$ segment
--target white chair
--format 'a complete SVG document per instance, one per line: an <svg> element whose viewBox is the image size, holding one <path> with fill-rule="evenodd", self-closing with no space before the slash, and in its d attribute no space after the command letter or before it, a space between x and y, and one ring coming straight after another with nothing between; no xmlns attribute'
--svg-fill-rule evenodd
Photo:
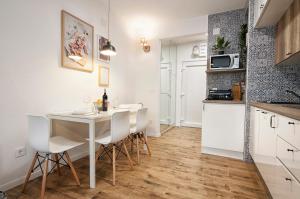
<svg viewBox="0 0 300 199"><path fill-rule="evenodd" d="M67 151L78 146L83 144L83 143L70 140L61 136L50 137L51 132L51 128L49 119L43 116L28 116L29 143L33 148L36 152L27 175L25 181L22 192L24 192L31 175L37 168L40 168L43 175L41 191L41 198L43 199L45 194L46 187L46 183L48 172L48 165L49 161L50 161L56 164L53 167L50 172L56 167L59 176L60 174L61 176L60 165L68 166L71 170L74 177L77 185L80 186L80 182L74 167L68 154ZM63 160L66 164L62 164L59 160ZM54 158L54 160L50 158L51 154ZM38 161L37 167L35 165L36 161ZM44 162L44 168L41 167Z"/></svg>
<svg viewBox="0 0 300 199"><path fill-rule="evenodd" d="M121 104L117 107L120 109L124 109L128 110L132 112L136 112L143 107L143 104L142 103L138 103L136 104ZM134 114L130 114L130 126L133 127L136 125L136 115Z"/></svg>
<svg viewBox="0 0 300 199"><path fill-rule="evenodd" d="M111 160L112 160L113 170L113 185L115 185L116 165L116 159L119 154L122 153L126 156L127 156L130 167L133 168L133 165L129 154L125 144L126 139L129 135L130 131L130 127L129 120L130 112L128 111L123 111L121 112L116 112L112 114L111 119L111 126L110 130L100 137L96 138L95 141L96 143L100 144L100 145L96 153L96 162L98 158L104 155L108 155ZM122 146L124 148L125 152L125 154L122 150ZM116 150L118 150L118 153L116 157L116 154ZM110 152L112 152L112 156L111 158ZM103 150L101 153L101 148L103 148Z"/></svg>
<svg viewBox="0 0 300 199"><path fill-rule="evenodd" d="M139 139L143 141L146 145L149 157L150 155L151 157L151 152L150 147L148 143L146 133L146 129L148 124L147 113L147 108L142 108L138 110L136 116L136 125L130 129L131 139L132 145L135 141L136 142L137 154L137 161L138 165L140 163L139 150Z"/></svg>

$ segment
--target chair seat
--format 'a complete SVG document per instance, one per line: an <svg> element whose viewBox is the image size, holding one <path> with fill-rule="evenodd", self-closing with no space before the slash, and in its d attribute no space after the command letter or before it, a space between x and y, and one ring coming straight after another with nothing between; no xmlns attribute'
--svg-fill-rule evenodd
<svg viewBox="0 0 300 199"><path fill-rule="evenodd" d="M134 134L137 133L137 131L136 133L137 129L135 125L134 127L130 128L130 134Z"/></svg>
<svg viewBox="0 0 300 199"><path fill-rule="evenodd" d="M99 143L100 144L106 145L111 143L112 138L110 130L107 131L103 134L102 135L95 138L95 142Z"/></svg>
<svg viewBox="0 0 300 199"><path fill-rule="evenodd" d="M67 151L71 149L84 144L83 142L79 142L71 140L61 136L54 136L56 137L51 137L49 141L49 152L52 153L61 153L65 151Z"/></svg>

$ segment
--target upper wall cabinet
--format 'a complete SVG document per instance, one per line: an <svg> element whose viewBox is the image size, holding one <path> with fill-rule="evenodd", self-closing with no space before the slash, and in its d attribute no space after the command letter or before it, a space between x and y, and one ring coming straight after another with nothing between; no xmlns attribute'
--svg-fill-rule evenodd
<svg viewBox="0 0 300 199"><path fill-rule="evenodd" d="M278 64L283 63L292 64L298 62L300 58L299 54L300 50L300 0L294 0L293 2L286 12L279 21L278 23L276 35L276 52L275 63Z"/></svg>
<svg viewBox="0 0 300 199"><path fill-rule="evenodd" d="M268 26L275 25L279 20L288 8L293 1L294 0L255 0L254 7L254 20L255 28L260 28Z"/></svg>

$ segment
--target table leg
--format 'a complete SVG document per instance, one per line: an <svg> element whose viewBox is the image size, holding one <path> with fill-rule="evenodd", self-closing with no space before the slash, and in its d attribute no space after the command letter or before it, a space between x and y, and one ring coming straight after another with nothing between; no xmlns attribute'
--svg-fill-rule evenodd
<svg viewBox="0 0 300 199"><path fill-rule="evenodd" d="M93 119L89 124L89 149L90 167L90 188L96 188L96 184L95 169L95 122Z"/></svg>

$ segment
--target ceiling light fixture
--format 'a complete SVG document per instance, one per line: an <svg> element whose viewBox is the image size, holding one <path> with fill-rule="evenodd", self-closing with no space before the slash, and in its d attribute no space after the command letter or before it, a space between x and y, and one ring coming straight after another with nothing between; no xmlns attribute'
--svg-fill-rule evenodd
<svg viewBox="0 0 300 199"><path fill-rule="evenodd" d="M100 51L101 54L108 56L114 56L118 53L116 53L116 48L111 44L110 39L110 0L108 0L108 23L107 21L108 25L108 40L106 44L104 45Z"/></svg>

